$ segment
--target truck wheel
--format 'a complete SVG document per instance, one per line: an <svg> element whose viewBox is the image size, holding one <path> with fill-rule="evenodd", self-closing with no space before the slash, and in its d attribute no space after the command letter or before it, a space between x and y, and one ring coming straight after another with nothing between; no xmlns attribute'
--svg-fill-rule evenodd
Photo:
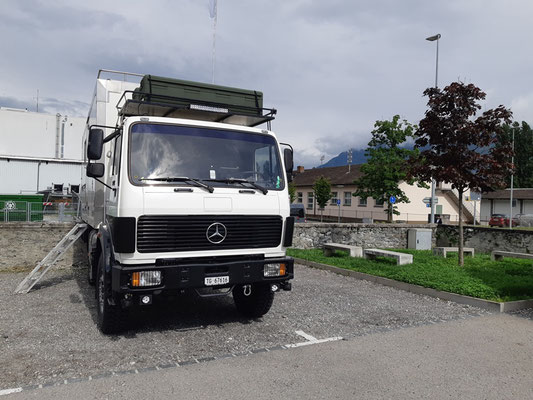
<svg viewBox="0 0 533 400"><path fill-rule="evenodd" d="M94 258L94 256L91 252L88 257L88 269L87 267L88 273L87 278L89 285L94 286L96 278L95 277Z"/></svg>
<svg viewBox="0 0 533 400"><path fill-rule="evenodd" d="M92 247L91 243L92 241L93 235L97 235L95 231L88 233L87 244L87 250L88 258L87 256L88 269L87 267L88 273L87 278L88 282L91 286L95 286L97 267L98 260L96 257L97 249Z"/></svg>
<svg viewBox="0 0 533 400"><path fill-rule="evenodd" d="M99 258L97 272L96 296L97 300L97 324L102 333L107 334L119 333L123 328L125 320L126 314L125 310L123 310L119 302L116 304L111 304L112 296L110 277L110 274L106 273L105 269L103 252L101 252Z"/></svg>
<svg viewBox="0 0 533 400"><path fill-rule="evenodd" d="M251 292L249 296L244 296L244 289L243 285L238 285L233 288L233 297L237 310L244 316L248 318L257 318L266 314L270 309L273 303L274 295L269 284L253 284L251 287Z"/></svg>

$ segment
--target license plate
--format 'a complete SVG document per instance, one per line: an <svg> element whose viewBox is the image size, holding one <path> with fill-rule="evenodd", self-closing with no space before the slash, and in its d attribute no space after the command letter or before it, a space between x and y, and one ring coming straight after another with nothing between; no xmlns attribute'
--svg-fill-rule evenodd
<svg viewBox="0 0 533 400"><path fill-rule="evenodd" d="M220 276L216 277L206 277L204 282L206 286L210 286L223 285L229 283L229 276Z"/></svg>

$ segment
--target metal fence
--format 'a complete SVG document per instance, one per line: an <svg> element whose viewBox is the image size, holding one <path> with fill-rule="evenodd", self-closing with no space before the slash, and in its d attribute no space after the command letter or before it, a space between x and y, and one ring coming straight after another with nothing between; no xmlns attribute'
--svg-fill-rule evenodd
<svg viewBox="0 0 533 400"><path fill-rule="evenodd" d="M39 222L44 221L67 222L74 221L79 215L79 202L77 197L73 197L72 199L56 201L38 202L30 202L9 200L0 202L0 222Z"/></svg>

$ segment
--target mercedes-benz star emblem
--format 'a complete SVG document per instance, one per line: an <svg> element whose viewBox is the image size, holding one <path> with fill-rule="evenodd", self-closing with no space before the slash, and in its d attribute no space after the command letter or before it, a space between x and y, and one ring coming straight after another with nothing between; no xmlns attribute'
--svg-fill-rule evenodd
<svg viewBox="0 0 533 400"><path fill-rule="evenodd" d="M214 244L218 244L222 242L226 237L227 233L227 229L226 228L222 223L217 222L212 224L207 228L206 235L206 237L208 241Z"/></svg>

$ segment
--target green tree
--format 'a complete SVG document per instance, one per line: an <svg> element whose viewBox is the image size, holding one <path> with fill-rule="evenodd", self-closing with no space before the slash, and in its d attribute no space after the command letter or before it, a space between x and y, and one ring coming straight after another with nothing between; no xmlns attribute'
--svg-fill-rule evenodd
<svg viewBox="0 0 533 400"><path fill-rule="evenodd" d="M463 195L466 190L489 191L496 187L500 186L512 169L511 159L512 151L510 144L505 142L503 124L510 124L511 111L502 106L484 111L481 115L475 117L481 106L479 102L485 99L486 94L473 84L466 84L459 82L453 82L442 90L438 88L429 88L424 91L424 96L428 96L428 108L415 133L415 146L421 150L419 157L413 160L411 174L420 181L429 182L433 178L438 181L451 183L453 189L457 190L458 196L459 231L459 266L464 265L463 244Z"/></svg>
<svg viewBox="0 0 533 400"><path fill-rule="evenodd" d="M290 184L289 182L288 188L290 200L290 203L293 203L296 199L296 190L295 186L293 182L291 182Z"/></svg>
<svg viewBox="0 0 533 400"><path fill-rule="evenodd" d="M313 189L315 198L317 202L321 209L321 223L323 220L323 210L326 205L331 198L332 195L331 190L331 184L329 180L322 176L317 179L314 183Z"/></svg>
<svg viewBox="0 0 533 400"><path fill-rule="evenodd" d="M400 115L395 115L392 120L376 121L371 139L365 152L368 161L361 166L362 176L353 182L357 188L353 195L366 199L371 196L376 200L385 199L388 204L387 212L389 222L392 222L393 214L398 215L397 207L388 200L391 196L396 197L396 203L410 203L409 199L399 187L400 181L406 181L410 184L414 183L414 179L408 179L407 175L409 168L408 160L417 154L419 150L414 150L404 147L408 139L413 137L415 127L405 120L400 120Z"/></svg>
<svg viewBox="0 0 533 400"><path fill-rule="evenodd" d="M503 141L506 145L510 144L512 147L513 132L514 134L514 168L513 186L517 188L529 188L533 187L533 130L526 122L522 121L522 123L515 122L511 125L507 124L503 127L504 131L502 143ZM509 187L511 175L508 175L506 179L506 186Z"/></svg>

